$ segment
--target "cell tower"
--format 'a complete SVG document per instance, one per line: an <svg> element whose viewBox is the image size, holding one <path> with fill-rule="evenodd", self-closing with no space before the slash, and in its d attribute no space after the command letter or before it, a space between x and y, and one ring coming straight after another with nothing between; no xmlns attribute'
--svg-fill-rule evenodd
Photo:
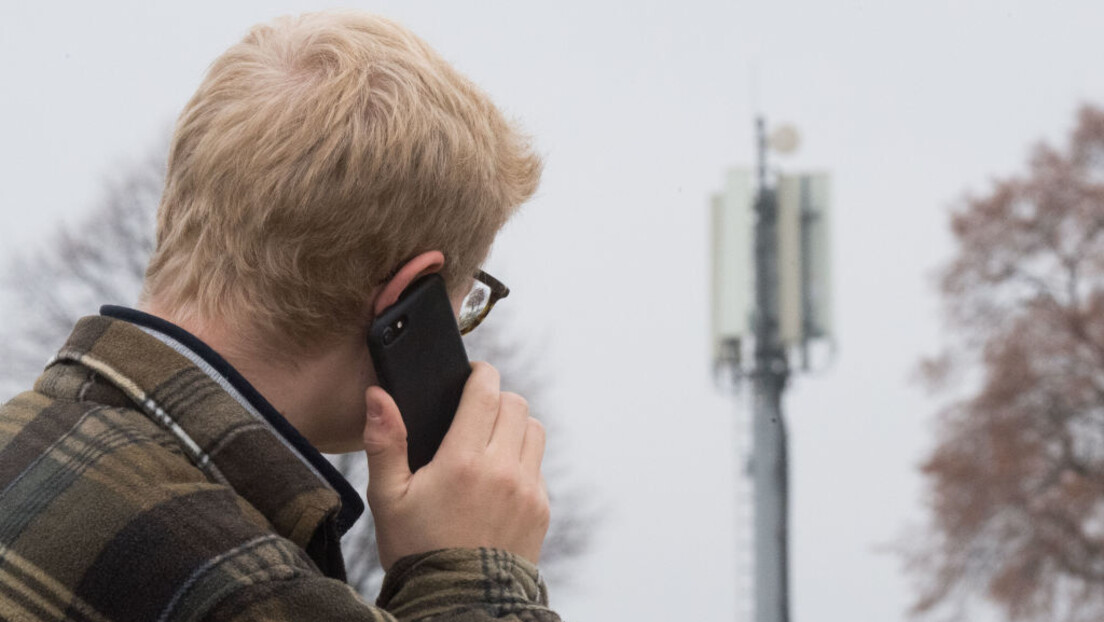
<svg viewBox="0 0 1104 622"><path fill-rule="evenodd" d="M727 173L724 189L712 198L713 250L713 300L712 327L714 372L720 386L739 388L749 381L754 389L747 474L752 483L754 550L754 622L789 622L789 506L788 443L781 398L794 368L790 360L801 361L796 371L807 371L816 365L822 343L832 350L831 286L829 220L829 175L822 173L788 174L768 169L768 151L786 154L797 148L797 132L785 125L768 136L763 117L756 122L758 170L734 169Z"/></svg>

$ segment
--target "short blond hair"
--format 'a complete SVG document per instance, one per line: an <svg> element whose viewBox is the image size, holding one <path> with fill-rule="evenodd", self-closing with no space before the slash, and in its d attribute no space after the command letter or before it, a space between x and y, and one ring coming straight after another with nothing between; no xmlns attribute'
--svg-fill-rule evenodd
<svg viewBox="0 0 1104 622"><path fill-rule="evenodd" d="M166 184L158 215L157 246L147 271L143 298L200 323L212 317L286 347L300 347L346 333L368 318L371 291L407 260L423 251L440 249L447 259L442 273L451 290L462 285L484 260L497 231L538 186L542 164L526 137L507 121L487 96L406 28L383 18L359 12L324 12L277 20L257 27L217 59L178 119L170 151Z"/></svg>

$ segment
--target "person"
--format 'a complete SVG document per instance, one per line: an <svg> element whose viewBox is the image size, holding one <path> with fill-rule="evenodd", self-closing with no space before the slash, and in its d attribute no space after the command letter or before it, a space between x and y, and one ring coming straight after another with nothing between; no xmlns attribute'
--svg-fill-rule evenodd
<svg viewBox="0 0 1104 622"><path fill-rule="evenodd" d="M473 287L498 230L537 187L542 166L529 141L477 88L406 28L379 17L356 12L322 12L260 24L218 58L179 117L171 145L155 243L138 309L104 306L99 315L83 318L33 387L0 407L0 617L6 620L158 621L339 620L558 620L537 567L549 520L549 502L541 470L545 435L521 396L501 391L494 367L475 362L449 432L432 462L411 474L406 455L406 429L396 404L378 384L366 343L368 325L422 275L440 273L458 314ZM358 494L319 453L366 451L370 477L368 493L385 581L374 607L363 601L347 584L339 540L364 510ZM488 309L458 318L468 330Z"/></svg>

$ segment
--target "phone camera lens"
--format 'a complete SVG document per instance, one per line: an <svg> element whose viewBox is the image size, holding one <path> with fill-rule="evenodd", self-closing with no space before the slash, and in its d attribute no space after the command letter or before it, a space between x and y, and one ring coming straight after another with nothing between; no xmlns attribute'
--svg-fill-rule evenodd
<svg viewBox="0 0 1104 622"><path fill-rule="evenodd" d="M407 317L403 316L393 320L386 326L385 326L381 335L382 345L389 346L399 340L404 332L407 324Z"/></svg>

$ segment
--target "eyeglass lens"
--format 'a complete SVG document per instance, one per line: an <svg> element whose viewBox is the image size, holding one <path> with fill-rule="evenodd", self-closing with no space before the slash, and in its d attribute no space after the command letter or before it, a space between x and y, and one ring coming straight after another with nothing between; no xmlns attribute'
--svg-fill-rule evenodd
<svg viewBox="0 0 1104 622"><path fill-rule="evenodd" d="M462 330L468 327L479 320L490 299L491 290L487 285L479 281L475 281L472 289L462 302L459 315L459 324Z"/></svg>

